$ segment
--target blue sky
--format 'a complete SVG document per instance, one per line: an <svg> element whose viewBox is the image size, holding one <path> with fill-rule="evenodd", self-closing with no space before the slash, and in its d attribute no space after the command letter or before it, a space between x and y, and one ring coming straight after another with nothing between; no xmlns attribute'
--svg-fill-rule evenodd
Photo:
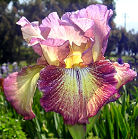
<svg viewBox="0 0 138 139"><path fill-rule="evenodd" d="M116 10L117 16L116 14L115 22L117 25L118 26L123 26L124 28L124 16L126 13L126 28L128 32L129 30L133 29L136 31L134 32L138 32L138 0L115 0L116 4Z"/></svg>

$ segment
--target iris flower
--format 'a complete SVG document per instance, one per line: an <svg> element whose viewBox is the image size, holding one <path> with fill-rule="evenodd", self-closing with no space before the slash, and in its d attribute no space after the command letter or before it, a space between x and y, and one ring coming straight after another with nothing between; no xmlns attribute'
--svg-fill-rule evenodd
<svg viewBox="0 0 138 139"><path fill-rule="evenodd" d="M56 12L50 13L47 17L43 19L41 25L37 22L29 22L24 16L16 23L21 26L23 37L26 41L40 57L37 61L36 65L25 67L19 72L15 72L9 75L4 81L4 90L7 100L11 103L18 113L24 116L24 119L31 119L35 117L35 115L32 110L33 97L37 86L43 93L40 103L46 112L53 111L62 115L65 123L70 125L79 124L84 124L88 123L88 118L95 116L100 109L106 104L119 98L120 97L119 90L123 85L132 80L136 76L136 72L130 69L130 67L128 63L121 64L105 59L104 55L107 45L110 29L108 22L113 13L112 10L108 10L106 6L102 5L91 5L86 8L73 12L66 12L60 19Z"/></svg>

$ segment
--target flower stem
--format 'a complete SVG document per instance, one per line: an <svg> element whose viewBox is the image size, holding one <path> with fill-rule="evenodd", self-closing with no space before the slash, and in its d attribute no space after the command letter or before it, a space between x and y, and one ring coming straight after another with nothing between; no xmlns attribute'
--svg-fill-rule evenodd
<svg viewBox="0 0 138 139"><path fill-rule="evenodd" d="M73 126L71 125L67 125L70 133L73 139L85 139L86 133L86 124L80 125L82 124L78 124L74 125Z"/></svg>

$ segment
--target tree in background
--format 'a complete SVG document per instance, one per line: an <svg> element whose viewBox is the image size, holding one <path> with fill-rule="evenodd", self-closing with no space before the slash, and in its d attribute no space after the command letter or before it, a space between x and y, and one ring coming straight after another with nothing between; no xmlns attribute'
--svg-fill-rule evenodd
<svg viewBox="0 0 138 139"><path fill-rule="evenodd" d="M137 59L138 49L138 33L134 34L133 31L129 31L128 36L128 51L132 58L133 57L135 61L135 63L137 63Z"/></svg>
<svg viewBox="0 0 138 139"><path fill-rule="evenodd" d="M16 13L15 9L13 7L10 11L8 8L8 5L10 1L4 1L0 2L0 59L1 59L0 61L1 63L9 61L11 62L12 60L17 59L18 51L19 48L21 44L21 39L17 36L21 35L21 33L17 31L19 27L15 24L17 20ZM18 45L19 47L17 47Z"/></svg>
<svg viewBox="0 0 138 139"><path fill-rule="evenodd" d="M25 44L22 40L22 36L20 28L16 23L22 15L23 15L24 11L21 4L16 0L12 0L14 1L0 1L0 62L1 64L5 62L12 62L16 61L19 63L20 60L27 60L29 63L30 59L32 61L34 56L32 52L33 52L31 48L28 48L28 50L25 49L26 45ZM10 8L9 6L9 2L10 3L12 4ZM24 53L19 53L22 51Z"/></svg>

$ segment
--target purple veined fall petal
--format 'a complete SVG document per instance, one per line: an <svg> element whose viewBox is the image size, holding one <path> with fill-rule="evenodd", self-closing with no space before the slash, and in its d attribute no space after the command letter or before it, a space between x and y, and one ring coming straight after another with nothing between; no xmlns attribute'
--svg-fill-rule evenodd
<svg viewBox="0 0 138 139"><path fill-rule="evenodd" d="M49 66L42 70L41 69L40 75L40 79L38 83L39 89L43 92L43 96L40 101L40 102L42 106L45 110L46 112L50 111L54 111L61 114L63 117L66 124L74 124L78 123L82 124L84 123L88 123L88 118L93 116L97 114L101 107L106 103L109 98L113 96L116 92L116 84L117 82L115 78L114 79L114 74L116 74L116 72L111 62L110 62L106 60L102 60L102 61L94 63L90 67L82 68L67 68L69 69L53 66Z"/></svg>
<svg viewBox="0 0 138 139"><path fill-rule="evenodd" d="M106 103L107 104L111 102L113 102L119 99L121 96L119 92L116 92L113 96L108 99Z"/></svg>
<svg viewBox="0 0 138 139"><path fill-rule="evenodd" d="M118 90L124 85L128 82L134 79L137 75L137 73L131 69L130 68L129 64L125 63L124 64L120 64L116 62L114 62L113 65L114 66L117 73L116 72L115 77L117 81L116 89ZM121 96L119 92L119 91L113 95L107 102L107 103L116 101L117 99L121 97Z"/></svg>
<svg viewBox="0 0 138 139"><path fill-rule="evenodd" d="M134 70L130 69L130 65L128 63L120 64L116 62L114 62L113 65L114 66L116 71L117 71L117 75L116 73L115 78L116 78L118 82L116 88L119 89L128 82L133 80L137 75L137 74Z"/></svg>
<svg viewBox="0 0 138 139"><path fill-rule="evenodd" d="M45 66L38 65L34 65L36 66L31 66L25 67L19 72L15 72L11 74L6 78L4 80L3 86L5 95L7 99L12 105L18 113L24 116L24 119L28 120L34 118L35 116L35 115L32 110L33 97L34 95L37 84L37 79L38 81L40 70Z"/></svg>

